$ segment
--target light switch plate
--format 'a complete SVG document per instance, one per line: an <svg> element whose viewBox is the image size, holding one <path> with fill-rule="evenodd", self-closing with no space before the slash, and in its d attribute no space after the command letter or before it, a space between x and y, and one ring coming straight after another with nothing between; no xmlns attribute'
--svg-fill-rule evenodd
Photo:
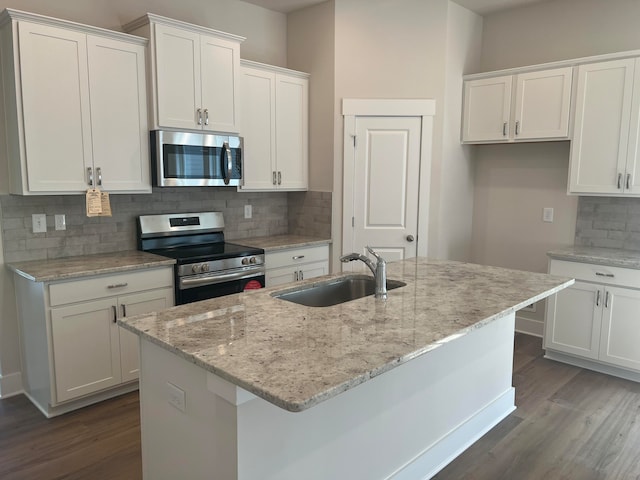
<svg viewBox="0 0 640 480"><path fill-rule="evenodd" d="M32 227L33 233L44 233L47 231L46 220L46 214L32 214Z"/></svg>
<svg viewBox="0 0 640 480"><path fill-rule="evenodd" d="M545 222L552 223L553 221L554 213L554 209L550 207L545 207L547 208L543 208L543 221Z"/></svg>
<svg viewBox="0 0 640 480"><path fill-rule="evenodd" d="M66 230L66 219L64 214L56 214L55 217L55 230Z"/></svg>
<svg viewBox="0 0 640 480"><path fill-rule="evenodd" d="M252 217L252 205L245 205L244 208L244 218L247 219L251 219Z"/></svg>

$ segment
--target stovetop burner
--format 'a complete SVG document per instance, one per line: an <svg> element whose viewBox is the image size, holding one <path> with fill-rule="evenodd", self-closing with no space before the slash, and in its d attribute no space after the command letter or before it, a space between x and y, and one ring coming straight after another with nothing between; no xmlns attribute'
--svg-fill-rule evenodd
<svg viewBox="0 0 640 480"><path fill-rule="evenodd" d="M190 263L247 256L264 254L264 250L257 248L226 242L205 245L181 246L174 247L150 249L149 252L168 257L173 258L180 264Z"/></svg>

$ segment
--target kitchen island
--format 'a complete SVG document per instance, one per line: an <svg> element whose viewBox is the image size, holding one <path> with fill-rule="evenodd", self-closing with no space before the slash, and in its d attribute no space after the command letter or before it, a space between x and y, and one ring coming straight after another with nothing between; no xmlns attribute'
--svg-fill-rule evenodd
<svg viewBox="0 0 640 480"><path fill-rule="evenodd" d="M307 307L272 297L272 293L290 289L282 286L179 306L161 312L119 320L120 324L141 336L141 377L140 384L143 466L145 479L196 478L257 480L276 479L412 479L432 476L515 408L511 378L515 311L571 285L573 280L546 275L454 262L416 258L388 264L387 278L404 282L406 286L389 291L386 301L367 297L329 307ZM294 290L319 282L327 277L295 284Z"/></svg>

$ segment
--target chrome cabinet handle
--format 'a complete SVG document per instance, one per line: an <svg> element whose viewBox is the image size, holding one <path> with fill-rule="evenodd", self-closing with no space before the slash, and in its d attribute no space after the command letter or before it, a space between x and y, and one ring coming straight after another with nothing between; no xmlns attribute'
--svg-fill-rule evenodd
<svg viewBox="0 0 640 480"><path fill-rule="evenodd" d="M305 255L296 255L298 256L294 256L293 255L292 260L297 260L305 258Z"/></svg>
<svg viewBox="0 0 640 480"><path fill-rule="evenodd" d="M631 178L631 174L627 174L626 177L626 188L628 191L631 187L630 182Z"/></svg>
<svg viewBox="0 0 640 480"><path fill-rule="evenodd" d="M273 171L273 178L272 182L274 186L275 185L277 184L277 175L276 171Z"/></svg>
<svg viewBox="0 0 640 480"><path fill-rule="evenodd" d="M295 271L294 274L294 281L298 281L298 271Z"/></svg>
<svg viewBox="0 0 640 480"><path fill-rule="evenodd" d="M115 305L112 305L113 319L113 323L117 323L117 310Z"/></svg>
<svg viewBox="0 0 640 480"><path fill-rule="evenodd" d="M232 160L232 156L228 141L223 143L223 148L225 152L226 160L227 161L226 174L224 178L224 182L226 186L229 184L231 178L233 165Z"/></svg>
<svg viewBox="0 0 640 480"><path fill-rule="evenodd" d="M201 108L198 108L197 110L197 114L198 118L197 123L198 125L202 125L202 112Z"/></svg>
<svg viewBox="0 0 640 480"><path fill-rule="evenodd" d="M107 288L109 289L120 288L128 286L128 283L126 282L122 283L120 283L108 285Z"/></svg>
<svg viewBox="0 0 640 480"><path fill-rule="evenodd" d="M413 242L415 238L414 237L413 235L407 235L406 240L409 242Z"/></svg>
<svg viewBox="0 0 640 480"><path fill-rule="evenodd" d="M508 126L507 122L504 122L503 125L503 136L506 136L507 134L507 124Z"/></svg>
<svg viewBox="0 0 640 480"><path fill-rule="evenodd" d="M299 271L299 278L300 280L304 280L304 276L303 271Z"/></svg>
<svg viewBox="0 0 640 480"><path fill-rule="evenodd" d="M519 131L520 123L519 121L516 121L515 128L515 134L516 136L519 135Z"/></svg>
<svg viewBox="0 0 640 480"><path fill-rule="evenodd" d="M99 167L96 168L97 180L97 184L98 186L102 186L102 177L101 168Z"/></svg>
<svg viewBox="0 0 640 480"><path fill-rule="evenodd" d="M204 123L205 125L209 125L209 113L208 109L204 109L205 120Z"/></svg>
<svg viewBox="0 0 640 480"><path fill-rule="evenodd" d="M125 304L121 304L122 312L122 316L125 317L126 317L127 313L126 315L126 306Z"/></svg>
<svg viewBox="0 0 640 480"><path fill-rule="evenodd" d="M282 178L281 171L278 171L278 185L281 185L281 182Z"/></svg>
<svg viewBox="0 0 640 480"><path fill-rule="evenodd" d="M88 183L89 186L93 186L93 172L92 167L87 167Z"/></svg>
<svg viewBox="0 0 640 480"><path fill-rule="evenodd" d="M606 291L605 298L605 308L609 308L609 301L610 295L609 291Z"/></svg>
<svg viewBox="0 0 640 480"><path fill-rule="evenodd" d="M616 275L609 273L595 272L597 273L594 273L598 276L612 278Z"/></svg>
<svg viewBox="0 0 640 480"><path fill-rule="evenodd" d="M621 187L622 173L618 173L617 182L617 188L620 189L621 189Z"/></svg>
<svg viewBox="0 0 640 480"><path fill-rule="evenodd" d="M596 306L600 306L600 300L601 294L600 290L597 290L596 302Z"/></svg>

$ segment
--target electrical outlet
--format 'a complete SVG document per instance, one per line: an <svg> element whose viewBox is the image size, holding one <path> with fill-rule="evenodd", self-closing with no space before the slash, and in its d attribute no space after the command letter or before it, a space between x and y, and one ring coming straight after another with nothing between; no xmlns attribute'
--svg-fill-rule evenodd
<svg viewBox="0 0 640 480"><path fill-rule="evenodd" d="M244 218L247 219L251 219L252 217L252 205L245 205L244 208Z"/></svg>
<svg viewBox="0 0 640 480"><path fill-rule="evenodd" d="M46 214L32 214L32 227L33 233L44 233L47 231L46 220Z"/></svg>
<svg viewBox="0 0 640 480"><path fill-rule="evenodd" d="M66 221L65 214L56 214L55 217L55 230L66 230Z"/></svg>
<svg viewBox="0 0 640 480"><path fill-rule="evenodd" d="M554 209L550 207L545 207L547 208L543 208L543 221L545 222L552 223L553 221L554 213Z"/></svg>
<svg viewBox="0 0 640 480"><path fill-rule="evenodd" d="M182 412L185 412L186 408L186 396L185 391L181 389L175 385L167 381L167 397L168 403L176 408Z"/></svg>

